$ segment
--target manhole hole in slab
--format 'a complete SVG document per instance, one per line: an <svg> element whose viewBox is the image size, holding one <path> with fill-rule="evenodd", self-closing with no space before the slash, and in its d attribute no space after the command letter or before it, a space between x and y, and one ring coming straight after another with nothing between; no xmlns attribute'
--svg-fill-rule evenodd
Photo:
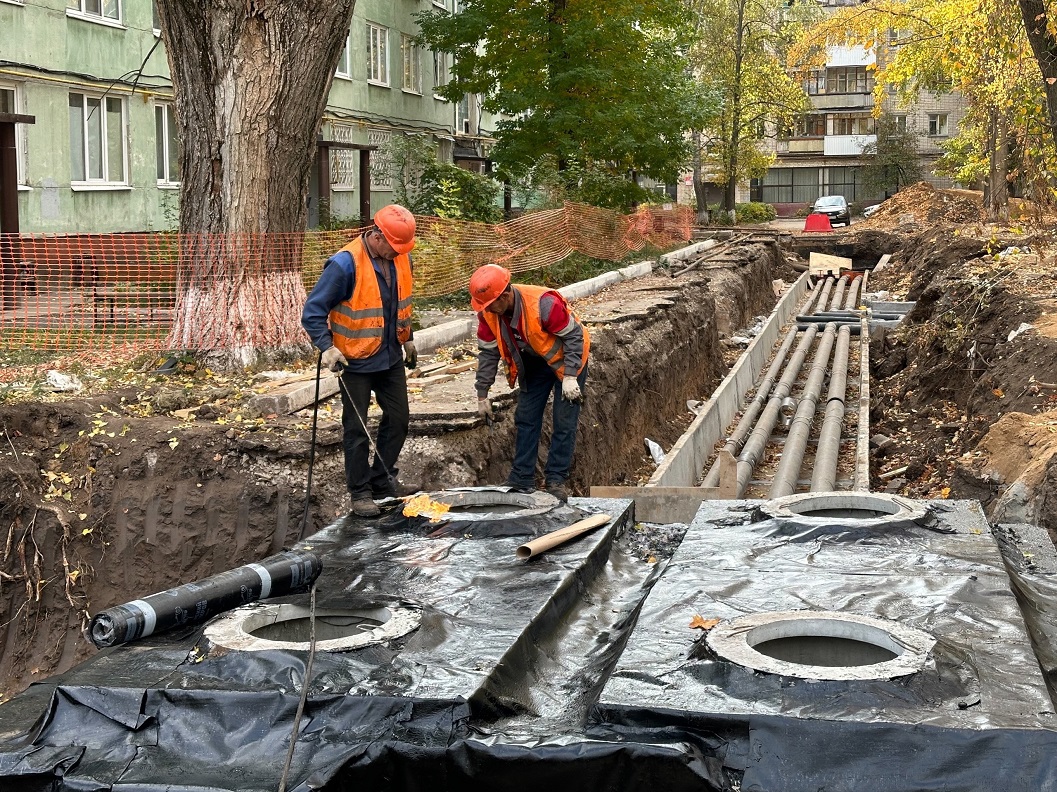
<svg viewBox="0 0 1057 792"><path fill-rule="evenodd" d="M902 524L916 524L927 515L926 508L919 503L896 496L878 493L852 492L830 492L826 493L804 493L776 499L766 503L760 508L768 516L788 521L803 522L820 525L830 524L863 527L867 526L892 527Z"/></svg>

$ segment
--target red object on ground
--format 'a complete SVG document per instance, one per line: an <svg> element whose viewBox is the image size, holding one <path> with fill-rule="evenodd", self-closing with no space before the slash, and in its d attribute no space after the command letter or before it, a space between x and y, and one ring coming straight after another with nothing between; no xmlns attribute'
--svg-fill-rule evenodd
<svg viewBox="0 0 1057 792"><path fill-rule="evenodd" d="M833 229L828 215L817 213L813 213L808 215L805 222L804 231L831 232Z"/></svg>

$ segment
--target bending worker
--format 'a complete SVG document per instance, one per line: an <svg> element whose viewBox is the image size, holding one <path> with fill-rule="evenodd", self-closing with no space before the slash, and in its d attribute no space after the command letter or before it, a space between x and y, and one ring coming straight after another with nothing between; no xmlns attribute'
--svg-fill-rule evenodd
<svg viewBox="0 0 1057 792"><path fill-rule="evenodd" d="M415 245L415 217L403 206L388 205L375 214L373 227L329 258L304 307L301 323L322 355L322 365L341 374L342 418L346 481L355 515L367 517L376 516L381 512L374 500L404 494L396 481L396 463L408 433L409 411L405 367L414 368L417 362L411 322L412 266L409 254ZM369 463L370 441L365 424L372 390L382 410L373 463Z"/></svg>
<svg viewBox="0 0 1057 792"><path fill-rule="evenodd" d="M535 472L544 413L549 394L554 393L552 434L544 474L546 491L565 501L568 497L567 482L570 476L587 368L590 340L587 330L577 319L559 292L536 286L511 284L511 272L501 266L490 264L481 267L472 275L469 285L472 308L478 312L478 341L480 352L476 382L478 413L488 421L494 418L488 392L496 377L500 358L504 361L510 386L517 382L520 388L515 415L516 439L512 469L506 483L514 492L532 492L535 488Z"/></svg>

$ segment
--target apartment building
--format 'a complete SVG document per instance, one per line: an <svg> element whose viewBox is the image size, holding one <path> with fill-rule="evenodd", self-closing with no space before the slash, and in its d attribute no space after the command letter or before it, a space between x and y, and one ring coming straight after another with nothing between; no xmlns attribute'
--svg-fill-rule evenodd
<svg viewBox="0 0 1057 792"><path fill-rule="evenodd" d="M17 126L20 228L25 232L70 233L172 229L177 215L180 143L177 139L168 66L153 0L0 0L0 112L35 116L35 124ZM358 217L361 204L361 148L383 146L395 135L422 134L436 144L440 158L480 171L485 168L495 120L482 112L474 95L453 103L435 96L435 88L449 81L450 55L426 51L412 43L418 29L413 14L435 7L453 11L454 0L358 0L329 98L309 194L310 226L319 222L321 205L336 217ZM370 171L369 200L374 210L391 201L392 187L375 151Z"/></svg>
<svg viewBox="0 0 1057 792"><path fill-rule="evenodd" d="M863 148L875 141L874 71L876 51L858 46L828 47L825 67L812 72L803 82L811 107L796 126L768 142L777 160L762 179L753 179L750 188L751 200L774 204L781 214L793 214L822 195L841 194L851 203L883 199L884 195L869 194L862 183ZM943 152L939 145L955 134L964 112L964 101L957 92L938 96L922 92L911 107L903 107L894 99L887 99L881 111L893 115L899 125L918 134L918 152L923 173L929 181L940 187L952 186L950 180L935 176L931 170ZM826 0L824 6L857 5L860 0ZM889 46L898 46L899 31L890 31Z"/></svg>

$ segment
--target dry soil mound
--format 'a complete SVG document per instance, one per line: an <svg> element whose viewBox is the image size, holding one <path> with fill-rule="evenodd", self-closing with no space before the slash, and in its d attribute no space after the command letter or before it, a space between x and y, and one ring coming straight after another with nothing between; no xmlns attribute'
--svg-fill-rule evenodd
<svg viewBox="0 0 1057 792"><path fill-rule="evenodd" d="M951 191L938 189L927 182L922 181L910 186L883 202L873 216L855 224L859 227L885 229L912 224L930 226L976 222L981 221L981 205L963 191Z"/></svg>

